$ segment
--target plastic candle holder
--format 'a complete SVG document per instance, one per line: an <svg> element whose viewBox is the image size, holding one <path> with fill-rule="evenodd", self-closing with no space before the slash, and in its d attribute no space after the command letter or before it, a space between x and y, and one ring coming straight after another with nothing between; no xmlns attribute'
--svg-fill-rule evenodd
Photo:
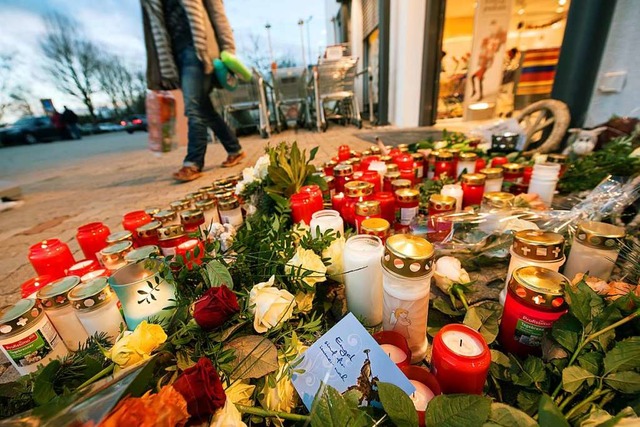
<svg viewBox="0 0 640 427"><path fill-rule="evenodd" d="M111 232L107 226L100 222L93 222L82 226L77 229L76 239L86 259L91 259L99 262L99 252L109 244L106 241Z"/></svg>
<svg viewBox="0 0 640 427"><path fill-rule="evenodd" d="M78 262L69 268L66 275L72 275L76 276L81 277L90 272L101 268L101 266L96 260L90 259L86 259Z"/></svg>
<svg viewBox="0 0 640 427"><path fill-rule="evenodd" d="M410 365L411 355L411 351L405 337L399 333L394 331L380 331L372 335L373 337L395 364L400 368Z"/></svg>
<svg viewBox="0 0 640 427"><path fill-rule="evenodd" d="M176 258L181 258L184 264L188 269L192 269L194 264L201 265L205 253L205 249L203 243L197 239L193 238L182 243L176 247Z"/></svg>
<svg viewBox="0 0 640 427"><path fill-rule="evenodd" d="M21 294L22 298L27 298L36 299L36 293L43 287L50 283L54 280L51 276L37 276L26 281L22 283L21 288Z"/></svg>
<svg viewBox="0 0 640 427"><path fill-rule="evenodd" d="M424 367L411 365L401 367L401 371L409 380L416 390L410 397L417 411L420 427L425 427L425 414L427 405L432 398L443 393L436 377Z"/></svg>
<svg viewBox="0 0 640 427"><path fill-rule="evenodd" d="M356 235L346 241L343 253L344 272L344 278L348 310L355 315L364 319L364 325L372 327L382 323L382 272L381 259L384 251L382 241L378 237L369 235Z"/></svg>
<svg viewBox="0 0 640 427"><path fill-rule="evenodd" d="M312 237L317 237L318 233L323 234L330 230L339 235L344 237L344 222L337 210L325 209L327 210L321 210L313 213L310 225L310 230Z"/></svg>
<svg viewBox="0 0 640 427"><path fill-rule="evenodd" d="M133 239L134 247L139 247L138 240L136 233L136 230L140 227L152 221L152 217L145 212L145 211L141 210L127 213L123 217L122 225L124 229L133 233Z"/></svg>
<svg viewBox="0 0 640 427"><path fill-rule="evenodd" d="M56 279L66 276L66 270L73 265L75 261L68 246L58 239L49 239L30 246L28 258L37 274L41 276L49 275Z"/></svg>

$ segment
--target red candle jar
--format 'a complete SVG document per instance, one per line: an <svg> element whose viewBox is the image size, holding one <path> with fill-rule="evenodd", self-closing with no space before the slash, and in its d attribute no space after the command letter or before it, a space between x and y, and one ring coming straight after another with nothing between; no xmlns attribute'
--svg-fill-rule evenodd
<svg viewBox="0 0 640 427"><path fill-rule="evenodd" d="M203 243L197 239L193 238L182 243L176 247L176 258L181 258L184 264L188 269L192 269L194 264L201 265L205 253L205 249Z"/></svg>
<svg viewBox="0 0 640 427"><path fill-rule="evenodd" d="M442 394L442 390L436 377L424 367L413 365L408 365L400 368L402 372L416 388L416 392L410 396L416 407L420 427L425 427L425 417L426 407L422 410L418 409L418 406L422 406L421 402L432 400L431 394L434 397ZM422 396L418 396L419 393L426 394L430 394L426 398Z"/></svg>
<svg viewBox="0 0 640 427"><path fill-rule="evenodd" d="M460 160L461 149L455 148L447 148L440 151L447 151L452 154L453 158L454 168L454 172L458 172L457 171L458 164Z"/></svg>
<svg viewBox="0 0 640 427"><path fill-rule="evenodd" d="M486 161L484 158L480 157L478 157L476 161L475 170L475 171L479 171L484 168L486 167Z"/></svg>
<svg viewBox="0 0 640 427"><path fill-rule="evenodd" d="M139 246L137 239L136 230L140 227L152 221L152 217L145 212L141 210L142 211L135 211L125 214L123 218L122 225L124 229L133 233L133 238L134 248Z"/></svg>
<svg viewBox="0 0 640 427"><path fill-rule="evenodd" d="M522 180L524 172L524 167L522 164L512 163L507 163L502 165L504 172L504 182L515 182L520 183Z"/></svg>
<svg viewBox="0 0 640 427"><path fill-rule="evenodd" d="M484 192L484 190L486 175L477 173L479 174L463 174L461 180L461 184L463 192L463 208L468 206L481 205Z"/></svg>
<svg viewBox="0 0 640 427"><path fill-rule="evenodd" d="M50 283L54 280L51 276L38 276L25 281L21 286L21 298L36 298L35 294L43 287Z"/></svg>
<svg viewBox="0 0 640 427"><path fill-rule="evenodd" d="M96 269L98 270L94 270L87 273L81 277L81 282L83 283L87 283L97 278L102 277L109 277L110 273L108 269Z"/></svg>
<svg viewBox="0 0 640 427"><path fill-rule="evenodd" d="M359 234L370 235L376 236L380 238L384 244L389 234L390 227L390 223L386 220L382 218L371 218L361 221L360 227Z"/></svg>
<svg viewBox="0 0 640 427"><path fill-rule="evenodd" d="M371 218L380 218L380 202L372 200L357 202L355 206L355 224L357 233L360 234L361 229L361 225L364 220Z"/></svg>
<svg viewBox="0 0 640 427"><path fill-rule="evenodd" d="M313 212L316 212L324 208L323 195L322 191L318 185L307 185L301 187L299 191L301 193L307 193L310 195Z"/></svg>
<svg viewBox="0 0 640 427"><path fill-rule="evenodd" d="M491 159L491 167L493 168L500 167L505 164L509 163L509 161L507 157L503 156L498 156Z"/></svg>
<svg viewBox="0 0 640 427"><path fill-rule="evenodd" d="M415 172L412 168L411 170L405 169L401 169L400 172L400 179L406 180L409 181L411 187L413 187L414 184L415 186Z"/></svg>
<svg viewBox="0 0 640 427"><path fill-rule="evenodd" d="M346 183L352 180L353 173L353 169L351 165L342 163L335 166L333 171L333 175L335 179L335 190L337 193L344 192L344 187Z"/></svg>
<svg viewBox="0 0 640 427"><path fill-rule="evenodd" d="M332 160L328 160L330 161L325 162L324 167L323 165L324 172L326 176L332 176L334 175L333 170L334 172L334 168L337 164L338 163Z"/></svg>
<svg viewBox="0 0 640 427"><path fill-rule="evenodd" d="M180 221L184 229L185 233L195 233L199 232L199 227L205 224L205 217L204 212L198 209L192 210L187 210L180 212Z"/></svg>
<svg viewBox="0 0 640 427"><path fill-rule="evenodd" d="M158 234L158 230L162 227L162 223L159 221L153 221L140 227L136 230L138 245L139 243L140 247L148 245L153 245L157 246L159 241Z"/></svg>
<svg viewBox="0 0 640 427"><path fill-rule="evenodd" d="M393 188L391 184L394 180L400 179L401 175L399 171L393 171L395 170L389 171L388 169L383 178L383 191L386 192L393 192Z"/></svg>
<svg viewBox="0 0 640 427"><path fill-rule="evenodd" d="M332 209L336 211L341 213L343 205L344 205L345 197L344 193L340 192L341 193L337 193L333 194L331 199Z"/></svg>
<svg viewBox="0 0 640 427"><path fill-rule="evenodd" d="M428 204L428 215L431 216L441 214L454 213L456 206L456 200L454 197L438 194L434 194L430 196Z"/></svg>
<svg viewBox="0 0 640 427"><path fill-rule="evenodd" d="M329 202L330 202L332 197L335 192L335 177L331 176L324 176L323 178L325 181L327 185L327 189L326 190L322 192L324 201Z"/></svg>
<svg viewBox="0 0 640 427"><path fill-rule="evenodd" d="M98 261L98 254L103 248L107 246L107 238L111 233L108 227L100 222L93 222L82 226L77 229L76 238L85 258Z"/></svg>
<svg viewBox="0 0 640 427"><path fill-rule="evenodd" d="M510 183L512 184L508 187L509 193L510 193L516 196L520 194L527 193L528 189L528 184L520 183Z"/></svg>
<svg viewBox="0 0 640 427"><path fill-rule="evenodd" d="M425 164L425 159L423 153L418 152L412 154L414 176L418 182L422 180L424 176Z"/></svg>
<svg viewBox="0 0 640 427"><path fill-rule="evenodd" d="M391 226L395 221L395 210L396 206L394 194L392 192L388 192L379 192L374 194L373 199L380 202L381 218L385 219Z"/></svg>
<svg viewBox="0 0 640 427"><path fill-rule="evenodd" d="M557 163L561 165L561 168L559 174L559 178L561 178L565 172L567 168L568 155L558 154L549 154L547 157L547 162L552 163ZM525 172L526 174L526 169ZM529 178L530 180L530 175Z"/></svg>
<svg viewBox="0 0 640 427"><path fill-rule="evenodd" d="M58 239L45 240L33 245L29 249L28 258L34 269L39 276L51 276L53 280L66 276L66 270L73 265L75 261L67 244L63 243Z"/></svg>
<svg viewBox="0 0 640 427"><path fill-rule="evenodd" d="M469 394L482 394L484 386L491 363L491 355L487 344L482 335L475 330L463 324L449 324L440 329L433 340L431 364L433 372L444 394L458 393Z"/></svg>
<svg viewBox="0 0 640 427"><path fill-rule="evenodd" d="M169 226L158 228L158 235L159 239L158 244L163 255L165 256L176 255L176 247L188 240L188 238L185 233L182 225L169 225Z"/></svg>
<svg viewBox="0 0 640 427"><path fill-rule="evenodd" d="M380 157L380 161L384 162L387 165L393 164L392 162L393 160L391 156L389 155L381 155ZM397 165L396 166L397 168Z"/></svg>
<svg viewBox="0 0 640 427"><path fill-rule="evenodd" d="M347 145L342 145L338 147L338 157L339 161L345 161L351 158L351 150L349 146Z"/></svg>
<svg viewBox="0 0 640 427"><path fill-rule="evenodd" d="M529 185L532 176L533 170L533 166L525 166L523 170L522 183L522 184Z"/></svg>
<svg viewBox="0 0 640 427"><path fill-rule="evenodd" d="M501 320L498 340L508 352L523 356L541 354L541 343L545 332L550 331L554 322L567 312L563 289L569 285L569 280L561 274L552 270L537 266L527 266L516 269L513 273L508 285L503 315Z"/></svg>
<svg viewBox="0 0 640 427"><path fill-rule="evenodd" d="M394 331L380 331L372 335L372 336L385 352L399 368L405 367L410 365L411 357L411 352L406 339L402 334Z"/></svg>
<svg viewBox="0 0 640 427"><path fill-rule="evenodd" d="M371 199L373 191L373 185L367 182L361 181L352 181L345 184L345 197L341 212L341 215L345 223L355 227L355 209L356 203Z"/></svg>
<svg viewBox="0 0 640 427"><path fill-rule="evenodd" d="M419 208L419 191L414 189L400 189L395 192L396 202L396 230L404 227L408 227L413 219L417 215Z"/></svg>
<svg viewBox="0 0 640 427"><path fill-rule="evenodd" d="M406 170L413 171L414 167L414 162L413 158L410 154L406 153L402 153L392 158L394 162L398 165L399 170Z"/></svg>
<svg viewBox="0 0 640 427"><path fill-rule="evenodd" d="M380 175L375 171L364 170L360 178L361 181L367 182L373 185L373 189L374 193L381 191L381 184Z"/></svg>
<svg viewBox="0 0 640 427"><path fill-rule="evenodd" d="M344 162L351 165L354 172L355 173L361 171L361 159L357 157L352 157L352 158Z"/></svg>
<svg viewBox="0 0 640 427"><path fill-rule="evenodd" d="M102 267L98 261L91 259L86 259L78 262L69 268L66 275L72 276L76 276L81 277L90 272L100 269Z"/></svg>
<svg viewBox="0 0 640 427"><path fill-rule="evenodd" d="M404 189L408 189L412 187L411 182L410 180L401 178L395 180L391 182L391 189L394 194L397 190Z"/></svg>
<svg viewBox="0 0 640 427"><path fill-rule="evenodd" d="M453 154L447 151L439 151L436 155L435 159L434 172L434 179L439 180L444 176L455 179L456 167Z"/></svg>
<svg viewBox="0 0 640 427"><path fill-rule="evenodd" d="M311 220L312 215L314 212L310 193L298 193L291 195L290 200L291 215L294 223L299 223L303 222L307 225L309 225Z"/></svg>
<svg viewBox="0 0 640 427"><path fill-rule="evenodd" d="M361 167L363 171L368 171L369 169L370 164L374 161L378 161L380 160L380 156L376 155L367 155L369 156L364 156L361 160Z"/></svg>

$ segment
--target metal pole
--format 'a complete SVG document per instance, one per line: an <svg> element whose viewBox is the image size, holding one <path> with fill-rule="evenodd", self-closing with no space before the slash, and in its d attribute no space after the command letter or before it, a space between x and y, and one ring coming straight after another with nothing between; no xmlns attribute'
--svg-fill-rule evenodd
<svg viewBox="0 0 640 427"><path fill-rule="evenodd" d="M303 29L304 24L304 20L301 19L297 22L300 27L301 44L302 54L302 59L303 65L305 69L307 68L306 57L305 53L304 40L304 27Z"/></svg>
<svg viewBox="0 0 640 427"><path fill-rule="evenodd" d="M268 22L265 26L267 32L268 44L271 63L270 65L274 63L275 61L273 52L271 39L270 34L270 30L271 26Z"/></svg>
<svg viewBox="0 0 640 427"><path fill-rule="evenodd" d="M309 24L313 17L314 16L308 16L310 17L306 20L307 32L307 49L309 58L307 63L311 64L313 63L312 56L310 40L310 26Z"/></svg>
<svg viewBox="0 0 640 427"><path fill-rule="evenodd" d="M379 73L378 86L378 125L385 125L389 124L388 112L389 86L389 70L390 66L389 61L390 37L390 6L391 0L378 0L379 8Z"/></svg>

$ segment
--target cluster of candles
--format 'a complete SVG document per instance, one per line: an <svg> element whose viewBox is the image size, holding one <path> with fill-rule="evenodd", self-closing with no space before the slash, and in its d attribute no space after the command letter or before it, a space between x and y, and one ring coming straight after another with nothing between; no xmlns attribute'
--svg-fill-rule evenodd
<svg viewBox="0 0 640 427"><path fill-rule="evenodd" d="M168 315L166 308L174 297L174 287L158 276L159 266L157 262L138 262L156 255L173 255L182 259L187 268L202 262L205 252L201 238L201 228L213 223L228 223L236 227L242 225L244 220L241 202L234 193L236 183L242 177L236 176L215 181L210 185L188 194L182 199L170 203L167 209L152 208L126 213L122 220L122 230L113 232L102 222L93 222L79 227L75 237L84 259L76 260L67 244L56 238L42 241L29 247L28 258L37 275L21 284L22 299L12 306L5 308L0 316L0 348L22 375L33 372L38 365L77 349L91 334L104 333L115 340L123 325L133 330L142 320Z"/></svg>

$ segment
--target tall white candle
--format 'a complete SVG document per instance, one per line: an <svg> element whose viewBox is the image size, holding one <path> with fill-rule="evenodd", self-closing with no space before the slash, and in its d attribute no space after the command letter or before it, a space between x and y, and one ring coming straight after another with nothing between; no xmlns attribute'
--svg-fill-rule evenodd
<svg viewBox="0 0 640 427"><path fill-rule="evenodd" d="M383 178L387 170L387 166L385 162L379 161L372 161L369 165L369 170L378 172L380 179L381 185L382 187L383 182Z"/></svg>
<svg viewBox="0 0 640 427"><path fill-rule="evenodd" d="M398 347L394 345L390 344L382 344L380 345L383 350L390 358L393 362L397 364L402 362L406 360L408 355L404 351Z"/></svg>
<svg viewBox="0 0 640 427"><path fill-rule="evenodd" d="M344 275L348 310L355 315L363 318L365 326L375 326L382 322L383 309L382 272L381 260L383 255L383 245L379 237L367 235L359 235L348 238L343 253L343 257L345 276Z"/></svg>
<svg viewBox="0 0 640 427"><path fill-rule="evenodd" d="M449 185L444 185L441 191L441 195L450 196L456 198L456 212L460 212L462 208L463 192L461 185L457 184L447 184Z"/></svg>
<svg viewBox="0 0 640 427"><path fill-rule="evenodd" d="M447 331L442 334L442 338L444 345L454 353L461 356L472 357L482 354L483 348L482 343L472 336L462 331Z"/></svg>
<svg viewBox="0 0 640 427"><path fill-rule="evenodd" d="M414 380L409 380L412 385L416 388L416 391L410 395L410 397L414 404L416 410L421 411L425 411L429 402L434 398L434 393L424 384L418 381Z"/></svg>
<svg viewBox="0 0 640 427"><path fill-rule="evenodd" d="M310 224L310 228L312 237L317 237L317 232L319 228L320 234L324 234L327 230L332 230L336 233L340 233L340 236L344 236L344 223L338 211L326 209L318 211L312 214L312 218Z"/></svg>

